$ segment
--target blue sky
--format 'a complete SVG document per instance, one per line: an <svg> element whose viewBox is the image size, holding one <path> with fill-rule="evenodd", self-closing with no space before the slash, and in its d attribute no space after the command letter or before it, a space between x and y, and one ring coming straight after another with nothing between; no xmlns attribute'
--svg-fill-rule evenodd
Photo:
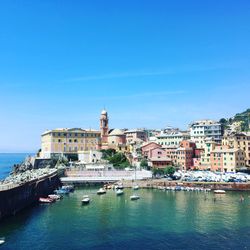
<svg viewBox="0 0 250 250"><path fill-rule="evenodd" d="M110 127L136 127L161 128L170 125L185 129L192 120L204 118L218 119L222 117L228 117L249 108L250 74L250 1L185 1L152 0L100 1L12 1L0 1L0 152L36 151L40 146L40 135L44 130L59 127L68 127L99 128L99 112L105 106L110 114Z"/></svg>

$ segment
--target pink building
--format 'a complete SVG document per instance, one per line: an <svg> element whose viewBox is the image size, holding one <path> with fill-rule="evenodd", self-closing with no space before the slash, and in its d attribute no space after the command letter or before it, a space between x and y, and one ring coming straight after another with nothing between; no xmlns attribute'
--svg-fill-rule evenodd
<svg viewBox="0 0 250 250"><path fill-rule="evenodd" d="M161 148L154 148L149 151L148 157L149 165L154 168L164 168L169 165L172 165L172 161L171 158L167 157L167 154L165 150Z"/></svg>
<svg viewBox="0 0 250 250"><path fill-rule="evenodd" d="M146 144L141 147L142 155L144 158L148 158L149 154L151 150L156 148L160 148L162 147L158 144L154 142L150 142Z"/></svg>

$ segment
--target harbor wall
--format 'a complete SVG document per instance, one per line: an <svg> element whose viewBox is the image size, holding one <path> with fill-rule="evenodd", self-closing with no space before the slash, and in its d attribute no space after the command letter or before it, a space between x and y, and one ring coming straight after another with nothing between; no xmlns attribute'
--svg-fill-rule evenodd
<svg viewBox="0 0 250 250"><path fill-rule="evenodd" d="M54 191L60 184L60 180L56 172L56 174L49 175L32 181L28 182L16 187L6 190L0 191L0 220L5 217L9 216L14 215L21 210L33 204L38 202L40 196L41 197L46 196Z"/></svg>
<svg viewBox="0 0 250 250"><path fill-rule="evenodd" d="M190 182L166 181L159 179L150 179L148 180L137 180L136 183L142 188L148 188L167 187L174 186L193 187L197 187L201 188L201 187L213 190L222 189L222 190L235 191L250 191L250 182L244 183L232 183L212 182L214 183L208 182ZM124 180L122 182L124 187L130 188L134 186L134 181Z"/></svg>

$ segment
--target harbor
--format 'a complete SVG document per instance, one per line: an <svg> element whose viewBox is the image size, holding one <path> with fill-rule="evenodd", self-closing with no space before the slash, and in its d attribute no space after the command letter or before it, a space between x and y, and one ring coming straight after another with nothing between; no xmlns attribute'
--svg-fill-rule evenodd
<svg viewBox="0 0 250 250"><path fill-rule="evenodd" d="M240 192L227 192L225 196L219 195L214 203L214 194L210 192L205 194L201 192L167 192L156 189L142 189L136 190L124 188L124 195L117 196L115 190L110 189L103 195L97 195L98 187L82 188L76 188L74 192L64 196L63 200L50 204L39 204L1 222L0 227L1 236L3 235L6 241L3 249L11 250L22 246L23 249L31 249L34 243L37 242L35 249L88 249L133 249L138 248L167 249L219 249L223 241L224 248L235 249L244 249L249 243L250 212L249 208L250 204L249 192L244 192L245 202L239 202ZM89 205L82 205L83 195L88 195L91 200ZM139 195L140 199L132 202L129 197L135 194Z"/></svg>

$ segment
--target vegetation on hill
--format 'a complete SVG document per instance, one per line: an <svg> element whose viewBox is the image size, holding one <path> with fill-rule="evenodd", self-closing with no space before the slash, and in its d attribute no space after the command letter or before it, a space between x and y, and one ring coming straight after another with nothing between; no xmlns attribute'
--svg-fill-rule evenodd
<svg viewBox="0 0 250 250"><path fill-rule="evenodd" d="M237 113L234 117L226 119L227 118L221 118L219 122L221 123L223 131L229 127L229 125L231 125L235 122L240 122L240 125L241 131L249 131L250 119L250 109L247 109L247 110L241 113Z"/></svg>
<svg viewBox="0 0 250 250"><path fill-rule="evenodd" d="M109 163L113 164L114 168L119 169L123 169L130 166L130 164L124 153L118 152L117 152L113 149L109 149L105 150L101 150L102 154L103 153L102 157L103 159L108 161Z"/></svg>

